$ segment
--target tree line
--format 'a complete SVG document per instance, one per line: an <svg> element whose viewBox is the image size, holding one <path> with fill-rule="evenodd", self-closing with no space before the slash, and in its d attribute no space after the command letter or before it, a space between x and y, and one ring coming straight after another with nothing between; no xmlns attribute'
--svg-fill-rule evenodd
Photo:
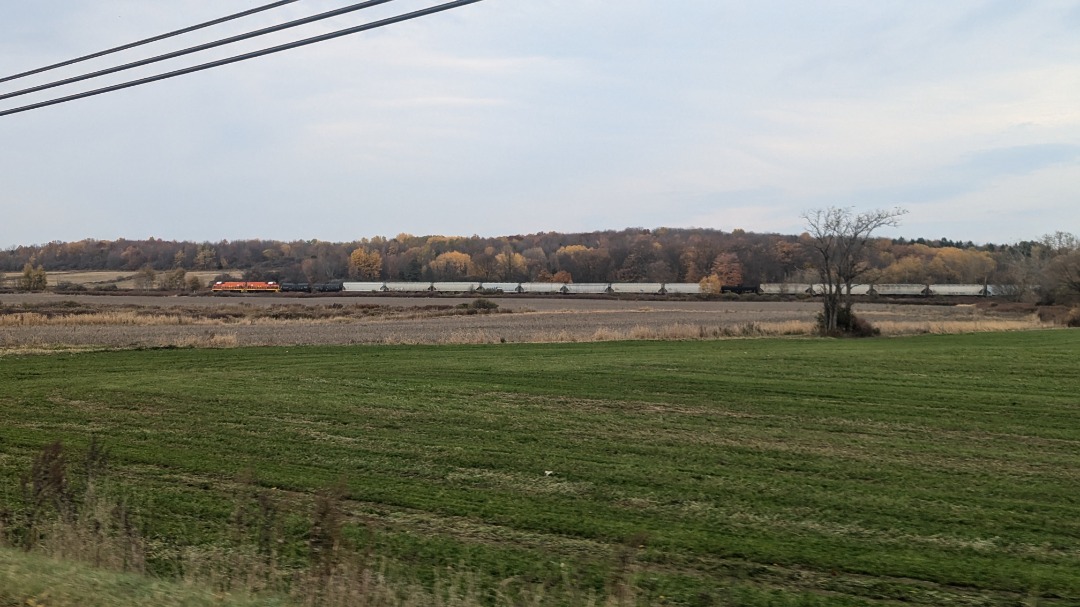
<svg viewBox="0 0 1080 607"><path fill-rule="evenodd" d="M399 234L391 238L379 236L349 242L252 240L201 242L173 241L150 238L143 240L87 240L12 247L0 253L0 271L28 273L25 280L38 284L41 272L106 270L137 273L182 282L182 271L215 271L240 273L239 279L307 283L322 283L336 280L602 282L708 282L727 285L775 282L818 282L820 263L811 231L798 235L679 228L631 229L577 233L550 232L498 237ZM868 238L861 256L860 281L879 283L980 283L1011 286L1050 300L1080 292L1080 249L1076 235L1060 232L1032 241L984 245L948 240Z"/></svg>

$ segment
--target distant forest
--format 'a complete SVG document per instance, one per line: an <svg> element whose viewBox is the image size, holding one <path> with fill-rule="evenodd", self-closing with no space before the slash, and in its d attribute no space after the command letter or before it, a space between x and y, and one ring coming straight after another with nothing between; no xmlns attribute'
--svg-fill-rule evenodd
<svg viewBox="0 0 1080 607"><path fill-rule="evenodd" d="M725 284L817 281L807 235L760 234L736 230L731 232L709 229L629 229L583 233L545 233L500 237L415 236L402 233L393 238L377 237L349 242L249 240L195 243L160 240L88 240L13 247L0 253L0 271L19 272L29 264L46 272L112 270L117 272L195 270L231 271L236 279L319 283L336 280L481 281L640 282L698 282L713 275ZM1040 240L1001 245L935 240L875 239L868 261L872 269L867 278L878 283L1023 283L1052 257L1076 251L1076 237L1060 233Z"/></svg>

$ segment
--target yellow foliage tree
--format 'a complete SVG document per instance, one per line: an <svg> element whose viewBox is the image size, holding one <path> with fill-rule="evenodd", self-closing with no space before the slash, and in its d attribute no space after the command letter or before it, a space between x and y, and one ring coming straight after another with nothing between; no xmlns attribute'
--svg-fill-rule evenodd
<svg viewBox="0 0 1080 607"><path fill-rule="evenodd" d="M508 250L498 254L494 257L496 272L503 280L511 281L527 272L527 260L522 254Z"/></svg>
<svg viewBox="0 0 1080 607"><path fill-rule="evenodd" d="M383 263L382 256L376 251L367 251L362 248L357 248L350 254L349 263L349 273L351 277L361 280L379 280L382 276Z"/></svg>
<svg viewBox="0 0 1080 607"><path fill-rule="evenodd" d="M935 260L931 263L932 267L940 268L938 282L979 283L986 281L988 276L996 269L996 262L988 252L968 249L962 249L951 247L945 247L937 250Z"/></svg>
<svg viewBox="0 0 1080 607"><path fill-rule="evenodd" d="M910 246L907 251L880 272L877 283L913 283L918 284L945 283L982 284L996 268L996 262L988 252L950 247L935 248L919 244Z"/></svg>
<svg viewBox="0 0 1080 607"><path fill-rule="evenodd" d="M908 255L897 260L881 271L876 282L880 284L897 283L923 284L927 283L927 263L922 257L915 255Z"/></svg>
<svg viewBox="0 0 1080 607"><path fill-rule="evenodd" d="M450 251L439 255L427 265L436 280L451 280L464 278L472 274L472 261L470 256L466 253L455 251Z"/></svg>
<svg viewBox="0 0 1080 607"><path fill-rule="evenodd" d="M707 294L721 294L723 283L717 274L712 274L698 281L702 293Z"/></svg>
<svg viewBox="0 0 1080 607"><path fill-rule="evenodd" d="M32 263L27 262L24 266L22 275L19 280L19 289L27 291L44 291L47 287L47 274L43 267L39 265L35 268Z"/></svg>

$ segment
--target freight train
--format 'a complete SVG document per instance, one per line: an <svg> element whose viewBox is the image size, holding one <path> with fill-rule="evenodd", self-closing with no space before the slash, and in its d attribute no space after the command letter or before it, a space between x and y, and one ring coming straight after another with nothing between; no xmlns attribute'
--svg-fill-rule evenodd
<svg viewBox="0 0 1080 607"><path fill-rule="evenodd" d="M365 282L287 283L246 281L224 281L213 284L212 292L239 293L292 292L301 293L346 293L454 294L615 295L627 294L646 295L696 295L706 293L698 283L586 283L472 282L399 282L387 281ZM890 284L870 285L852 285L851 294L856 296L911 297L951 296L988 297L998 293L994 286L974 284L956 285ZM825 290L822 284L768 283L745 285L726 285L721 288L721 293L779 295L821 295Z"/></svg>

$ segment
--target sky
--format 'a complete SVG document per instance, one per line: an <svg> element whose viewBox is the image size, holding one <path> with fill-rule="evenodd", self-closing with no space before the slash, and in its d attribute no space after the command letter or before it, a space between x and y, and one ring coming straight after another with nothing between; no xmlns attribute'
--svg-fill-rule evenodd
<svg viewBox="0 0 1080 607"><path fill-rule="evenodd" d="M1010 243L1057 231L1080 233L1080 0L731 1L727 0L486 0L420 19L203 72L0 118L0 247L82 239L156 238L210 242L251 238L344 241L398 233L497 236L552 231L574 232L639 227L693 227L798 234L810 209L907 209L901 225L880 235ZM266 4L270 0L66 0L60 3L7 0L0 26L0 77ZM1 110L232 55L432 6L440 0L400 0L267 37L74 85L0 101ZM0 94L352 4L352 0L300 0L284 7L187 36L0 85Z"/></svg>

